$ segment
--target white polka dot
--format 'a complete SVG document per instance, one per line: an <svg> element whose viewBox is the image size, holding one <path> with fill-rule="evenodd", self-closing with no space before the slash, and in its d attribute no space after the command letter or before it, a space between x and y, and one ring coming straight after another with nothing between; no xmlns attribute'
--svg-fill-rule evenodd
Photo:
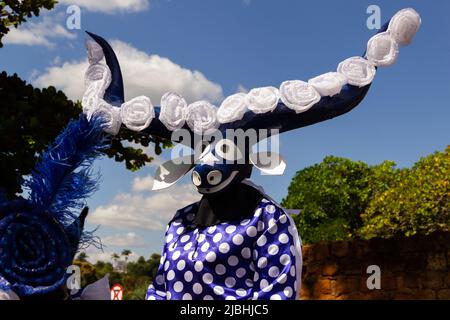
<svg viewBox="0 0 450 320"><path fill-rule="evenodd" d="M269 285L264 288L262 288L262 291L267 292L268 292L272 291L273 287L273 285L271 284Z"/></svg>
<svg viewBox="0 0 450 320"><path fill-rule="evenodd" d="M230 247L228 243L221 243L219 247L219 250L220 252L225 254L226 253L230 250Z"/></svg>
<svg viewBox="0 0 450 320"><path fill-rule="evenodd" d="M216 259L216 254L213 252L209 252L206 256L206 260L209 262L214 262Z"/></svg>
<svg viewBox="0 0 450 320"><path fill-rule="evenodd" d="M295 255L295 248L292 244L290 247L290 251L292 255Z"/></svg>
<svg viewBox="0 0 450 320"><path fill-rule="evenodd" d="M254 282L252 282L254 281L250 279L246 279L245 282L245 284L249 287L253 287Z"/></svg>
<svg viewBox="0 0 450 320"><path fill-rule="evenodd" d="M222 295L224 293L224 289L220 286L215 286L213 290L215 294L220 295Z"/></svg>
<svg viewBox="0 0 450 320"><path fill-rule="evenodd" d="M207 232L210 234L214 233L216 230L216 226L212 226L208 228Z"/></svg>
<svg viewBox="0 0 450 320"><path fill-rule="evenodd" d="M271 300L282 300L280 295L279 294L275 294L271 296L270 299Z"/></svg>
<svg viewBox="0 0 450 320"><path fill-rule="evenodd" d="M203 290L202 286L200 285L202 284L196 283L193 286L193 292L196 294L201 294L201 293Z"/></svg>
<svg viewBox="0 0 450 320"><path fill-rule="evenodd" d="M167 300L171 300L171 293L169 292L167 292Z"/></svg>
<svg viewBox="0 0 450 320"><path fill-rule="evenodd" d="M213 240L216 244L218 242L222 239L222 235L221 233L217 233L213 238Z"/></svg>
<svg viewBox="0 0 450 320"><path fill-rule="evenodd" d="M184 227L179 227L176 231L176 232L178 235L182 234L183 230L184 232Z"/></svg>
<svg viewBox="0 0 450 320"><path fill-rule="evenodd" d="M286 215L287 214L284 214L280 216L279 220L282 224L286 223L288 219Z"/></svg>
<svg viewBox="0 0 450 320"><path fill-rule="evenodd" d="M225 229L226 233L231 234L235 232L236 228L236 226L232 225L229 226Z"/></svg>
<svg viewBox="0 0 450 320"><path fill-rule="evenodd" d="M192 281L193 277L193 273L191 271L187 271L186 273L185 271L184 278L186 282L188 282Z"/></svg>
<svg viewBox="0 0 450 320"><path fill-rule="evenodd" d="M164 266L164 270L167 271L169 267L170 263L169 261L166 261Z"/></svg>
<svg viewBox="0 0 450 320"><path fill-rule="evenodd" d="M254 292L253 296L253 300L258 300L259 296L257 292Z"/></svg>
<svg viewBox="0 0 450 320"><path fill-rule="evenodd" d="M274 266L270 267L270 268L268 272L270 276L274 278L277 277L278 277L279 273L280 272L278 267Z"/></svg>
<svg viewBox="0 0 450 320"><path fill-rule="evenodd" d="M247 228L246 232L249 237L255 237L257 233L257 229L253 226L249 226L251 227Z"/></svg>
<svg viewBox="0 0 450 320"><path fill-rule="evenodd" d="M203 263L200 261L196 261L194 265L194 267L195 271L199 272L203 270Z"/></svg>
<svg viewBox="0 0 450 320"><path fill-rule="evenodd" d="M164 279L162 275L157 275L159 276L156 276L155 280L158 285L162 285L164 283Z"/></svg>
<svg viewBox="0 0 450 320"><path fill-rule="evenodd" d="M202 278L204 283L207 284L211 284L213 280L213 278L212 274L208 273L205 273Z"/></svg>
<svg viewBox="0 0 450 320"><path fill-rule="evenodd" d="M232 240L235 245L240 245L242 244L244 240L242 236L243 235L238 234L232 237L234 238Z"/></svg>
<svg viewBox="0 0 450 320"><path fill-rule="evenodd" d="M236 256L230 256L228 259L228 264L231 266L236 266L238 264L239 260Z"/></svg>
<svg viewBox="0 0 450 320"><path fill-rule="evenodd" d="M173 253L172 258L173 260L177 260L180 256L180 251L177 251Z"/></svg>
<svg viewBox="0 0 450 320"><path fill-rule="evenodd" d="M251 262L249 266L250 270L254 272L255 270L255 266L253 262Z"/></svg>
<svg viewBox="0 0 450 320"><path fill-rule="evenodd" d="M265 209L266 212L270 214L273 214L276 210L275 206L273 205L267 205Z"/></svg>
<svg viewBox="0 0 450 320"><path fill-rule="evenodd" d="M280 259L280 263L283 265L288 265L290 262L290 256L288 254L284 254L282 255L281 255Z"/></svg>
<svg viewBox="0 0 450 320"><path fill-rule="evenodd" d="M245 219L239 224L242 226L248 225L247 224L251 221L249 219Z"/></svg>
<svg viewBox="0 0 450 320"><path fill-rule="evenodd" d="M169 252L173 252L176 248L176 242L173 242L173 243L169 245Z"/></svg>
<svg viewBox="0 0 450 320"><path fill-rule="evenodd" d="M173 239L173 234L169 234L166 238L166 243L168 243L172 241Z"/></svg>
<svg viewBox="0 0 450 320"><path fill-rule="evenodd" d="M205 295L203 298L203 300L214 300L212 296L208 295Z"/></svg>
<svg viewBox="0 0 450 320"><path fill-rule="evenodd" d="M172 224L174 225L172 226L177 226L181 224L182 223L182 219L178 218L179 219L174 220Z"/></svg>
<svg viewBox="0 0 450 320"><path fill-rule="evenodd" d="M191 249L193 245L192 242L187 243L184 247L184 250L187 251Z"/></svg>
<svg viewBox="0 0 450 320"><path fill-rule="evenodd" d="M267 280L266 279L262 279L260 282L260 289L263 290L268 287L269 284Z"/></svg>
<svg viewBox="0 0 450 320"><path fill-rule="evenodd" d="M267 266L268 260L266 257L262 257L257 261L259 262L257 264L259 268L265 268Z"/></svg>
<svg viewBox="0 0 450 320"><path fill-rule="evenodd" d="M253 258L255 261L258 257L258 252L255 248L255 250L253 250Z"/></svg>
<svg viewBox="0 0 450 320"><path fill-rule="evenodd" d="M289 242L289 238L287 234L283 233L281 235L280 233L278 240L279 238L279 241L283 244L287 244Z"/></svg>
<svg viewBox="0 0 450 320"><path fill-rule="evenodd" d="M235 286L236 282L236 280L232 277L227 277L225 280L225 285L230 288Z"/></svg>
<svg viewBox="0 0 450 320"><path fill-rule="evenodd" d="M147 300L156 300L155 296L151 295L152 296L149 296Z"/></svg>
<svg viewBox="0 0 450 320"><path fill-rule="evenodd" d="M184 235L181 239L180 241L183 243L187 242L190 238L190 236L188 235Z"/></svg>
<svg viewBox="0 0 450 320"><path fill-rule="evenodd" d="M255 271L253 281L256 282L259 280L259 274L260 273L256 272Z"/></svg>
<svg viewBox="0 0 450 320"><path fill-rule="evenodd" d="M166 279L169 280L169 281L174 279L175 277L175 272L172 270L170 270L166 275Z"/></svg>
<svg viewBox="0 0 450 320"><path fill-rule="evenodd" d="M290 274L291 276L295 276L295 266L291 266L290 270Z"/></svg>
<svg viewBox="0 0 450 320"><path fill-rule="evenodd" d="M276 255L279 251L279 247L275 244L271 245L270 244L268 251L269 255Z"/></svg>
<svg viewBox="0 0 450 320"><path fill-rule="evenodd" d="M285 273L283 273L276 281L281 284L284 284L287 280L287 274Z"/></svg>
<svg viewBox="0 0 450 320"><path fill-rule="evenodd" d="M264 198L260 201L264 203L268 203L270 201L268 199Z"/></svg>
<svg viewBox="0 0 450 320"><path fill-rule="evenodd" d="M209 248L210 244L207 242L206 242L202 245L201 250L203 252L207 252Z"/></svg>
<svg viewBox="0 0 450 320"><path fill-rule="evenodd" d="M192 300L192 298L191 294L187 293L186 293L182 296L182 300Z"/></svg>
<svg viewBox="0 0 450 320"><path fill-rule="evenodd" d="M184 260L180 260L177 264L177 269L181 271L185 268L186 264Z"/></svg>
<svg viewBox="0 0 450 320"><path fill-rule="evenodd" d="M198 238L198 242L200 243L204 241L206 237L204 234L200 234Z"/></svg>
<svg viewBox="0 0 450 320"><path fill-rule="evenodd" d="M161 290L156 290L156 294L163 297L166 297L166 292L160 291Z"/></svg>
<svg viewBox="0 0 450 320"><path fill-rule="evenodd" d="M237 299L233 296L228 296L224 299L227 300L235 300Z"/></svg>
<svg viewBox="0 0 450 320"><path fill-rule="evenodd" d="M269 222L269 227L267 231L271 234L273 234L277 233L278 229L278 228L274 219L271 219Z"/></svg>
<svg viewBox="0 0 450 320"><path fill-rule="evenodd" d="M238 278L242 278L246 273L246 270L243 268L238 268L236 271L236 275Z"/></svg>
<svg viewBox="0 0 450 320"><path fill-rule="evenodd" d="M251 252L250 248L247 247L243 249L242 248L241 253L242 257L247 259L251 258Z"/></svg>
<svg viewBox="0 0 450 320"><path fill-rule="evenodd" d="M286 287L283 292L285 296L289 298L293 295L293 291L291 287Z"/></svg>
<svg viewBox="0 0 450 320"><path fill-rule="evenodd" d="M181 281L177 281L177 283L176 281L173 288L175 292L181 292L183 289L183 283Z"/></svg>
<svg viewBox="0 0 450 320"><path fill-rule="evenodd" d="M257 230L260 232L264 230L264 222L262 221L258 221Z"/></svg>
<svg viewBox="0 0 450 320"><path fill-rule="evenodd" d="M295 226L292 225L288 227L288 229L289 233L293 236L295 236L297 232Z"/></svg>
<svg viewBox="0 0 450 320"><path fill-rule="evenodd" d="M226 267L224 265L220 264L218 264L217 266L216 264L215 271L218 275L222 275L226 273Z"/></svg>
<svg viewBox="0 0 450 320"><path fill-rule="evenodd" d="M262 211L261 208L257 208L259 209L255 210L254 216L257 217L259 217L260 216Z"/></svg>
<svg viewBox="0 0 450 320"><path fill-rule="evenodd" d="M241 297L244 297L247 293L247 291L246 290L241 288L242 289L237 289L236 292L237 295Z"/></svg>
<svg viewBox="0 0 450 320"><path fill-rule="evenodd" d="M267 240L266 236L262 235L261 235L257 241L258 246L264 246L266 244Z"/></svg>

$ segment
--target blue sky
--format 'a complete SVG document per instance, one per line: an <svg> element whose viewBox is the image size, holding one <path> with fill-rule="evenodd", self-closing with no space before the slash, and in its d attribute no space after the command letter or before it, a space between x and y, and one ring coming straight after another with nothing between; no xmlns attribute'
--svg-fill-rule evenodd
<svg viewBox="0 0 450 320"><path fill-rule="evenodd" d="M265 187L267 193L279 200L286 196L289 183L296 171L320 161L327 155L336 155L375 164L385 160L393 160L400 166L409 166L422 156L444 148L449 144L450 92L450 2L445 0L427 1L374 1L352 0L342 1L326 0L304 1L272 0L217 0L211 1L189 0L153 0L95 1L95 5L83 0L63 0L56 9L28 22L6 38L5 48L0 49L0 67L10 73L14 72L37 86L54 85L62 89L73 99L81 98L83 75L85 65L84 30L92 31L112 41L122 63L128 100L140 93L149 95L156 104L162 93L177 89L190 99L208 98L218 105L223 98L239 90L269 85L277 86L285 80L296 79L306 80L328 71L334 71L339 62L349 57L362 54L368 39L376 32L366 27L367 7L374 3L381 8L382 21L386 21L397 11L406 7L414 7L422 16L422 27L412 44L401 49L399 60L393 67L379 69L373 85L368 95L358 108L339 118L285 134L281 138L281 151L288 164L285 174L279 177L262 176L255 172L252 180ZM123 165L105 158L95 164L102 174L101 189L88 201L92 212L87 228L102 224L98 232L107 245L104 254L90 250L91 259L106 257L125 248L146 256L154 252L160 252L163 241L163 227L177 207L197 198L186 177L169 192L155 193L148 191L149 177L155 172L155 164L134 173L125 170ZM81 30L66 30L65 23L67 6L72 3L81 5ZM170 154L166 151L156 164L168 158Z"/></svg>

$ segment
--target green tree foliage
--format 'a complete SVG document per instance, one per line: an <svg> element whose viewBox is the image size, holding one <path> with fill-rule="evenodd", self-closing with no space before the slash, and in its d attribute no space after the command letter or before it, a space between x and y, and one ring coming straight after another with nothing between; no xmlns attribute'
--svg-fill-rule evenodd
<svg viewBox="0 0 450 320"><path fill-rule="evenodd" d="M300 170L294 177L289 187L288 195L281 204L288 208L301 209L301 213L294 218L304 243L311 243L323 240L340 240L358 237L362 238L404 236L409 236L418 233L427 234L437 230L450 231L450 207L449 203L450 187L450 170L449 147L444 153L440 152L420 160L411 168L398 169L392 161L386 161L379 165L371 166L364 163L336 157L326 157L322 163Z"/></svg>
<svg viewBox="0 0 450 320"><path fill-rule="evenodd" d="M410 169L397 172L396 178L391 181L390 188L381 192L376 193L362 216L363 224L360 234L362 238L383 237L390 237L396 235L411 236L417 234L429 234L435 231L450 231L450 146L443 152L437 152L421 159Z"/></svg>
<svg viewBox="0 0 450 320"><path fill-rule="evenodd" d="M25 17L26 18L30 18L34 15L35 16L39 16L41 9L45 9L49 10L53 8L57 2L56 0L7 0L3 1L0 1L0 48L3 46L2 41L3 36L9 32L11 27L17 28L20 24L26 21Z"/></svg>
<svg viewBox="0 0 450 320"><path fill-rule="evenodd" d="M4 71L0 75L0 134L2 138L0 142L0 169L1 175L0 186L10 199L21 192L22 178L30 173L43 150L50 144L70 120L78 117L82 109L80 103L68 100L64 93L52 87L37 89L27 84L16 75L9 76ZM138 132L122 129L118 135L111 138L111 147L105 151L106 155L116 161L125 163L127 169L135 171L153 160L140 148L134 148L131 144L148 147L151 143L155 143L155 153L160 154L163 147L170 147L170 142L158 140Z"/></svg>

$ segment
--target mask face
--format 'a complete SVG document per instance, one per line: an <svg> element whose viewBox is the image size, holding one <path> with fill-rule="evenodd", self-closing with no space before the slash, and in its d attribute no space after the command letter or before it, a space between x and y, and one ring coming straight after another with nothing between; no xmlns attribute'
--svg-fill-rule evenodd
<svg viewBox="0 0 450 320"><path fill-rule="evenodd" d="M239 182L244 178L249 166L252 166L245 162L244 153L239 149L234 142L228 139L221 139L221 140L205 146L203 151L199 158L199 162L194 168L192 175L192 181L193 183L201 194L212 194L223 190L227 188L235 182Z"/></svg>

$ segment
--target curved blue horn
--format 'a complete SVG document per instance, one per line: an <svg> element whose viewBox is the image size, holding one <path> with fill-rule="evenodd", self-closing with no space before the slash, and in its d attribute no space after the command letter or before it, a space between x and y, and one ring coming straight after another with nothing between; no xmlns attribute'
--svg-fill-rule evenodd
<svg viewBox="0 0 450 320"><path fill-rule="evenodd" d="M122 74L120 66L117 58L112 48L105 39L95 34L85 31L91 37L102 47L106 61L108 66L111 71L112 76L112 80L110 85L107 89L104 96L104 100L112 105L120 107L124 100L124 90Z"/></svg>

